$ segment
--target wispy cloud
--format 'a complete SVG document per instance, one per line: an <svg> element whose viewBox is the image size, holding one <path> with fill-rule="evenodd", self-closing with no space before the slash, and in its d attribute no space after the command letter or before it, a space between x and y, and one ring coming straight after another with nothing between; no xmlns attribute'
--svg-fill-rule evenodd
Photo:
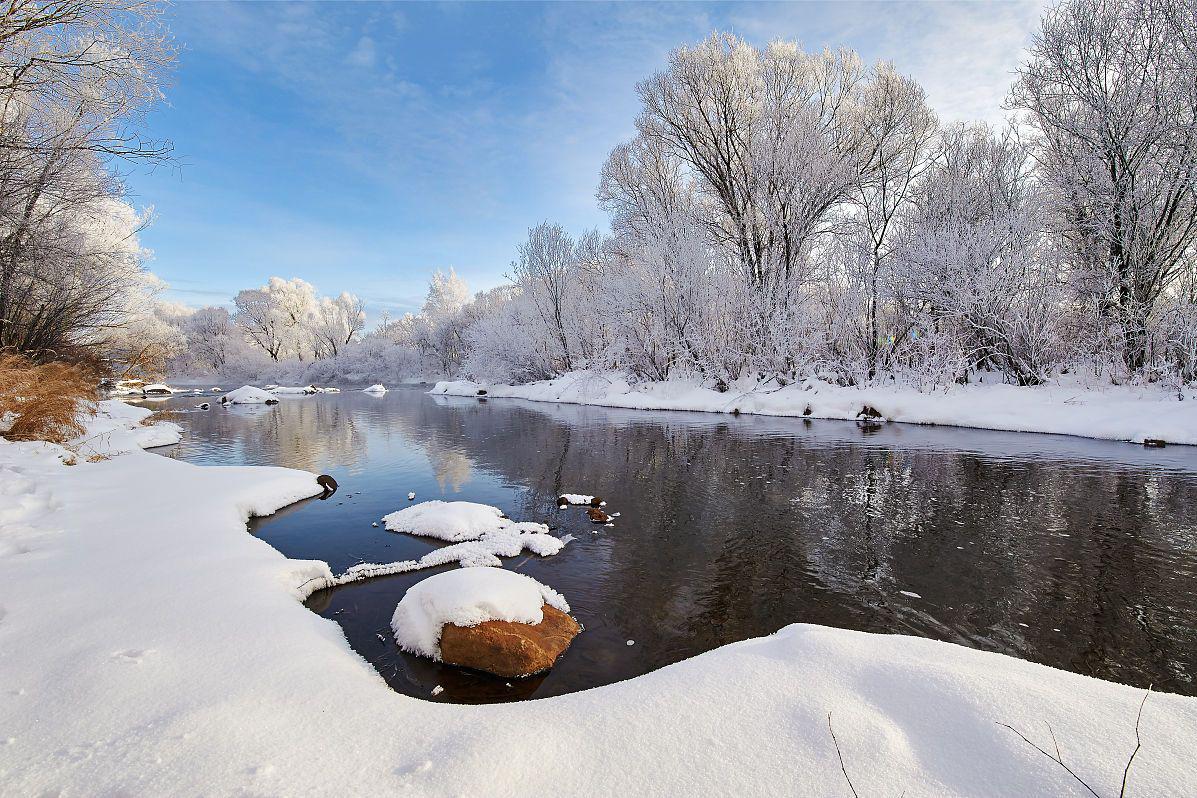
<svg viewBox="0 0 1197 798"><path fill-rule="evenodd" d="M944 119L1002 119L1001 105L1027 38L1040 16L1040 2L937 3L690 4L680 3L441 4L191 3L173 6L176 34L186 45L168 127L154 132L178 140L188 165L181 176L156 176L133 187L158 208L159 222L145 237L156 253L155 269L178 285L180 277L211 281L199 287L258 284L271 274L304 277L327 291L352 290L393 308L417 306L431 271L454 265L476 290L499 283L526 228L548 217L577 230L605 223L593 197L602 165L611 148L634 133L637 82L666 66L669 51L719 30L733 30L760 44L777 37L799 39L808 49L845 44L869 59L888 59L924 84L934 107Z"/></svg>

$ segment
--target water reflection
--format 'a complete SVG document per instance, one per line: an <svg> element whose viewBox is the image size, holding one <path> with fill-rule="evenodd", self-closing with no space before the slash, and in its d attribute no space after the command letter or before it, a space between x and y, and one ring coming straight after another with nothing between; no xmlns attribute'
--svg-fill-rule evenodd
<svg viewBox="0 0 1197 798"><path fill-rule="evenodd" d="M406 587L431 573L404 574L313 596L310 607L342 625L351 643L398 690L423 697L441 683L440 701L485 701L557 694L637 675L728 642L768 633L797 620L868 631L910 633L1005 653L1116 681L1194 695L1197 663L1197 525L1197 451L1187 446L1148 451L1125 444L1069 438L891 425L867 432L849 423L679 413L657 414L573 406L432 397L413 391L393 391L381 399L349 394L289 399L270 409L186 414L190 435L173 455L196 461L287 465L332 473L343 487L328 503L308 502L257 525L256 532L289 556L322 558L338 570L358 561L417 557L435 544L371 527L381 515L406 504L406 493L495 503L516 518L542 520L577 538L556 558L519 558L506 563L564 592L586 629L555 670L542 679L506 683L425 662L396 651L388 629L390 615ZM620 515L614 528L594 527L578 509L557 510L554 498L562 492L600 493Z"/></svg>

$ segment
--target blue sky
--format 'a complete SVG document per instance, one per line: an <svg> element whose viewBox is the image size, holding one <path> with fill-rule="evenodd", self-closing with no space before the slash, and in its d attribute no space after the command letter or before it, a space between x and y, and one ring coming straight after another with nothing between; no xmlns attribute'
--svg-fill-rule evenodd
<svg viewBox="0 0 1197 798"><path fill-rule="evenodd" d="M549 218L576 232L606 224L593 195L608 150L633 134L637 106L635 83L664 67L670 49L727 29L760 43L779 37L798 40L808 49L849 45L869 60L887 59L922 83L941 118L998 121L1011 74L1042 11L1040 3L601 4L597 3L178 3L167 12L181 52L166 104L147 120L151 134L174 141L179 168L128 174L132 203L155 209L155 222L141 237L154 254L149 267L173 287L167 298L193 305L227 304L237 290L262 284L270 276L303 277L324 293L354 292L366 299L371 316L419 309L431 272L452 267L477 291L500 283L527 228Z"/></svg>

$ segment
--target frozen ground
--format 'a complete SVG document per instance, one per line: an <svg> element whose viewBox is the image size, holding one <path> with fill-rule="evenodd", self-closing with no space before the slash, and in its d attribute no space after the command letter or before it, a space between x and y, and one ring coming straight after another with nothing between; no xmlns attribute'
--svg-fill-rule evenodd
<svg viewBox="0 0 1197 798"><path fill-rule="evenodd" d="M313 578L329 576L325 563L289 560L245 531L246 519L320 492L311 474L281 468L201 467L136 451L104 461L65 466L59 446L0 442L0 795L486 795L849 795L828 724L829 714L845 767L859 795L1086 795L1069 774L998 723L1008 723L1051 751L1050 724L1066 763L1104 796L1118 795L1125 763L1135 745L1134 722L1143 691L939 642L794 624L771 636L734 644L630 681L567 696L509 705L463 706L425 702L394 693L347 644L339 626L306 610L300 603ZM1197 699L1154 693L1145 705L1128 795L1187 795L1196 781ZM124 429L131 435L143 412L131 412Z"/></svg>
<svg viewBox="0 0 1197 798"><path fill-rule="evenodd" d="M484 389L488 396L642 409L663 409L855 420L867 405L890 421L1013 431L1051 433L1136 442L1153 439L1175 444L1197 444L1197 391L1187 389L1181 402L1175 393L1156 388L1116 386L1094 387L1064 382L1034 387L1020 387L998 384L970 384L931 394L904 388L845 388L814 379L782 387L749 383L735 384L724 394L686 381L645 383L632 386L619 374L572 372L557 379L514 386L458 381L439 381L429 393L472 397Z"/></svg>

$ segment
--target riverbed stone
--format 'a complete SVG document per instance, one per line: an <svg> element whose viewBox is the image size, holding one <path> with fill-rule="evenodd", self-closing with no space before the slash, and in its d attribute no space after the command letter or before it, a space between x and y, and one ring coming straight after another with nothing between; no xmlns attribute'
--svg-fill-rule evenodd
<svg viewBox="0 0 1197 798"><path fill-rule="evenodd" d="M470 627L447 624L442 628L440 643L441 660L446 663L489 673L506 678L529 676L549 670L581 630L579 624L567 614L545 603L542 608L543 620L537 624L492 620Z"/></svg>

